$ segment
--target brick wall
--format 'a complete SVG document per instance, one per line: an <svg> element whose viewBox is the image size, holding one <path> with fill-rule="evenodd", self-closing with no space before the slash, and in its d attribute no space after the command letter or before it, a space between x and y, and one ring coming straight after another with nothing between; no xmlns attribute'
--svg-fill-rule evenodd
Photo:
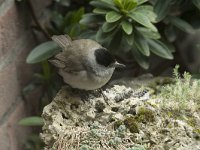
<svg viewBox="0 0 200 150"><path fill-rule="evenodd" d="M22 150L22 144L30 130L30 128L21 127L17 123L20 119L28 115L31 112L26 108L30 108L23 101L21 93L21 89L29 82L30 82L33 71L33 66L25 64L25 60L30 50L37 44L30 27L31 18L28 11L27 7L21 6L25 4L16 3L15 0L0 0L0 150Z"/></svg>

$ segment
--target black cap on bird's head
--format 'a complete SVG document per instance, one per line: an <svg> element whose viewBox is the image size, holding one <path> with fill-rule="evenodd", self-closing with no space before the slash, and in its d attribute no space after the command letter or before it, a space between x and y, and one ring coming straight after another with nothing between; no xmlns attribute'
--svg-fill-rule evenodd
<svg viewBox="0 0 200 150"><path fill-rule="evenodd" d="M98 48L100 49L96 49L94 53L94 54L96 58L96 62L100 65L107 67L125 67L125 65L118 63L108 50L107 50L104 48Z"/></svg>

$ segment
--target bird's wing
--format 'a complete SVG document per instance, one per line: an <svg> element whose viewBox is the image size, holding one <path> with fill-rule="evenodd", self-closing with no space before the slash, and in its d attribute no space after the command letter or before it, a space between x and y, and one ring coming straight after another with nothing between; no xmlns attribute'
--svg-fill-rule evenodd
<svg viewBox="0 0 200 150"><path fill-rule="evenodd" d="M73 53L69 53L69 51L64 51L56 55L53 59L49 60L53 65L60 69L61 69L66 72L71 73L77 73L86 69L82 62L79 58L79 57L75 56L77 55Z"/></svg>
<svg viewBox="0 0 200 150"><path fill-rule="evenodd" d="M67 48L70 44L71 46L72 39L67 35L53 35L52 38L53 42L54 41L63 49Z"/></svg>

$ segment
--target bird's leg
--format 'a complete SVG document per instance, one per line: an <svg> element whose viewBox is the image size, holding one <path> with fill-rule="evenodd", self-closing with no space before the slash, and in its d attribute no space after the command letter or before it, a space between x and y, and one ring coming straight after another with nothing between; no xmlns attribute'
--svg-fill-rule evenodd
<svg viewBox="0 0 200 150"><path fill-rule="evenodd" d="M80 97L82 101L86 101L89 97L89 95L88 91L79 89L72 88L72 90L71 90L74 95L76 95Z"/></svg>
<svg viewBox="0 0 200 150"><path fill-rule="evenodd" d="M103 89L101 88L96 90L101 94L104 99L104 100L108 105L108 97L103 93Z"/></svg>

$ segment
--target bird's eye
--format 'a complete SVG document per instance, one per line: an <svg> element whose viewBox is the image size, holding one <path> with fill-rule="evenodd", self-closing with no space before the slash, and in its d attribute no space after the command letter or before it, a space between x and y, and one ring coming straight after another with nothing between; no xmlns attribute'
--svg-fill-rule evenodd
<svg viewBox="0 0 200 150"><path fill-rule="evenodd" d="M97 63L106 67L107 67L111 64L115 62L115 59L114 58L109 51L104 48L98 48L100 49L96 49L94 54L96 58Z"/></svg>

